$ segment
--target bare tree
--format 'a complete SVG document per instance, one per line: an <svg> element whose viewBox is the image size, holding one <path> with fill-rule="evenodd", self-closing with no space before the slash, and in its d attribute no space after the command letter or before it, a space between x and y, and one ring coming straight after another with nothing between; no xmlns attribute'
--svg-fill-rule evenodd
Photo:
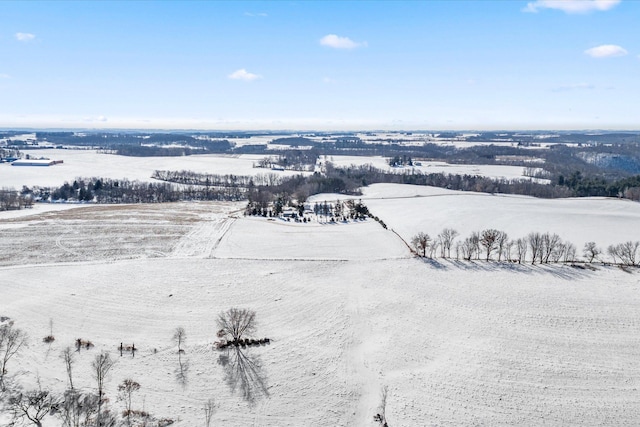
<svg viewBox="0 0 640 427"><path fill-rule="evenodd" d="M509 239L505 244L503 250L503 255L507 261L511 262L512 260L513 262L512 256L512 252L513 248L515 245L515 241Z"/></svg>
<svg viewBox="0 0 640 427"><path fill-rule="evenodd" d="M174 342L177 344L178 348L178 353L182 353L183 351L181 347L183 342L185 342L187 338L185 329L182 327L177 327L174 332L173 337Z"/></svg>
<svg viewBox="0 0 640 427"><path fill-rule="evenodd" d="M616 264L619 257L618 246L616 245L611 245L607 247L607 252L609 256L613 259L613 263Z"/></svg>
<svg viewBox="0 0 640 427"><path fill-rule="evenodd" d="M560 236L554 233L555 234L544 233L542 236L542 241L541 262L548 263L552 255L558 250L558 246L562 243Z"/></svg>
<svg viewBox="0 0 640 427"><path fill-rule="evenodd" d="M457 231L451 228L445 228L437 237L440 244L441 252L441 256L449 258L451 257L451 248L455 239L459 234Z"/></svg>
<svg viewBox="0 0 640 427"><path fill-rule="evenodd" d="M597 259L602 252L602 249L597 246L595 242L591 241L586 243L585 244L583 250L583 256L587 259L589 263L591 263L596 259Z"/></svg>
<svg viewBox="0 0 640 427"><path fill-rule="evenodd" d="M13 321L0 326L0 389L4 391L4 378L7 372L7 362L25 345L27 338L26 333L20 329L13 327Z"/></svg>
<svg viewBox="0 0 640 427"><path fill-rule="evenodd" d="M471 246L472 251L470 255L475 254L475 259L479 259L480 255L480 241L481 235L477 232L472 232L471 236L469 238L469 242Z"/></svg>
<svg viewBox="0 0 640 427"><path fill-rule="evenodd" d="M101 409L102 409L104 385L106 377L113 366L114 366L115 362L110 356L108 352L102 352L97 355L92 363L93 374L97 382L98 397L97 408L97 419L96 424L100 427Z"/></svg>
<svg viewBox="0 0 640 427"><path fill-rule="evenodd" d="M519 264L520 264L526 261L526 259L528 244L527 238L526 237L524 238L518 238L515 243L516 249L517 260Z"/></svg>
<svg viewBox="0 0 640 427"><path fill-rule="evenodd" d="M97 395L89 393L85 394L75 389L65 391L62 402L58 406L58 416L61 420L64 427L71 427L90 426L92 423L92 418L96 411L98 399Z"/></svg>
<svg viewBox="0 0 640 427"><path fill-rule="evenodd" d="M426 233L420 232L412 238L411 243L414 248L422 257L426 257L426 252L429 247L431 241L431 237Z"/></svg>
<svg viewBox="0 0 640 427"><path fill-rule="evenodd" d="M439 243L438 241L433 241L430 246L429 249L429 257L431 258L435 258Z"/></svg>
<svg viewBox="0 0 640 427"><path fill-rule="evenodd" d="M607 250L610 256L611 256L616 264L618 257L623 265L636 266L640 261L638 258L638 251L640 247L640 242L627 241L627 242L609 246Z"/></svg>
<svg viewBox="0 0 640 427"><path fill-rule="evenodd" d="M556 263L558 263L564 256L567 246L564 242L561 242L557 245L556 245L550 256L551 262Z"/></svg>
<svg viewBox="0 0 640 427"><path fill-rule="evenodd" d="M462 255L463 259L468 261L472 259L472 258L476 252L476 242L471 237L467 237L459 246L460 252Z"/></svg>
<svg viewBox="0 0 640 427"><path fill-rule="evenodd" d="M213 398L211 398L206 401L204 405L205 419L205 423L206 427L210 427L212 417L216 410L216 406L217 406Z"/></svg>
<svg viewBox="0 0 640 427"><path fill-rule="evenodd" d="M480 237L479 242L485 249L486 257L486 261L489 261L492 252L497 248L497 244L498 238L501 232L495 229L487 229L482 231Z"/></svg>
<svg viewBox="0 0 640 427"><path fill-rule="evenodd" d="M9 403L12 409L14 420L28 420L36 426L41 427L43 418L50 413L53 408L57 406L57 399L48 391L40 389L16 394L9 399Z"/></svg>
<svg viewBox="0 0 640 427"><path fill-rule="evenodd" d="M577 250L574 244L567 242L565 244L564 242L563 262L566 263L571 263L575 262L576 258L576 254Z"/></svg>
<svg viewBox="0 0 640 427"><path fill-rule="evenodd" d="M61 353L61 358L63 359L65 366L69 382L69 386L72 391L74 388L73 383L72 370L75 359L74 353L71 348L72 347L67 346Z"/></svg>
<svg viewBox="0 0 640 427"><path fill-rule="evenodd" d="M638 250L640 246L640 241L631 242L633 241L628 241L622 244L622 249L623 261L628 265L634 266L638 265Z"/></svg>
<svg viewBox="0 0 640 427"><path fill-rule="evenodd" d="M249 334L255 331L256 324L255 317L256 315L254 311L246 309L232 308L220 314L217 321L218 326L224 335L229 335L235 344L242 338L244 334Z"/></svg>
<svg viewBox="0 0 640 427"><path fill-rule="evenodd" d="M509 260L510 254L510 242L507 233L503 231L499 231L496 241L498 256L498 261L501 261L503 256ZM509 253L507 255L507 248Z"/></svg>
<svg viewBox="0 0 640 427"><path fill-rule="evenodd" d="M531 252L532 260L532 264L536 264L535 263L538 257L542 257L543 238L541 233L533 232L528 235L527 239Z"/></svg>
<svg viewBox="0 0 640 427"><path fill-rule="evenodd" d="M119 398L125 402L126 410L125 412L127 421L127 425L131 426L131 419L130 419L132 411L132 396L135 392L139 391L141 387L139 383L131 379L125 379L118 387L119 394Z"/></svg>

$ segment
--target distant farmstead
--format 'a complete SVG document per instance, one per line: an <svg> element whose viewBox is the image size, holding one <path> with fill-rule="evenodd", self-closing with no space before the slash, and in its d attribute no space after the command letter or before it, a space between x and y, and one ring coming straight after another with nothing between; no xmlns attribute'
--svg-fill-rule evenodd
<svg viewBox="0 0 640 427"><path fill-rule="evenodd" d="M11 163L12 166L50 166L63 163L63 160L36 159L20 159L22 160L17 160Z"/></svg>

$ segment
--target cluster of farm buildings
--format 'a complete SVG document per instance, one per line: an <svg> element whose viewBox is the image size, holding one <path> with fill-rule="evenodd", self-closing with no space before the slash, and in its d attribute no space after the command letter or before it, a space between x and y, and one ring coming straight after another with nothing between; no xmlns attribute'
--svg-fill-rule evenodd
<svg viewBox="0 0 640 427"><path fill-rule="evenodd" d="M24 159L10 158L9 157L0 159L0 163L9 163L13 166L50 166L63 163L63 160L38 159Z"/></svg>

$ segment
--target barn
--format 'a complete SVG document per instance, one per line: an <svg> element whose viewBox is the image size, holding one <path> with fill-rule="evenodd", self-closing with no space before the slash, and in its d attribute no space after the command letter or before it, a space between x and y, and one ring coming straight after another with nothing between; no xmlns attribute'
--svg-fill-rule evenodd
<svg viewBox="0 0 640 427"><path fill-rule="evenodd" d="M62 163L64 162L60 160L38 159L21 159L15 161L10 164L13 166L49 166Z"/></svg>

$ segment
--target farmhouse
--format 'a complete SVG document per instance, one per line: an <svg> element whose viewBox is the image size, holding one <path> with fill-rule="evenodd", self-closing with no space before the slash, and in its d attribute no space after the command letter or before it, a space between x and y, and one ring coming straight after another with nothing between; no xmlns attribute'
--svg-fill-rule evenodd
<svg viewBox="0 0 640 427"><path fill-rule="evenodd" d="M11 163L12 166L49 166L63 163L63 160L36 159L22 159L20 160L16 160Z"/></svg>

